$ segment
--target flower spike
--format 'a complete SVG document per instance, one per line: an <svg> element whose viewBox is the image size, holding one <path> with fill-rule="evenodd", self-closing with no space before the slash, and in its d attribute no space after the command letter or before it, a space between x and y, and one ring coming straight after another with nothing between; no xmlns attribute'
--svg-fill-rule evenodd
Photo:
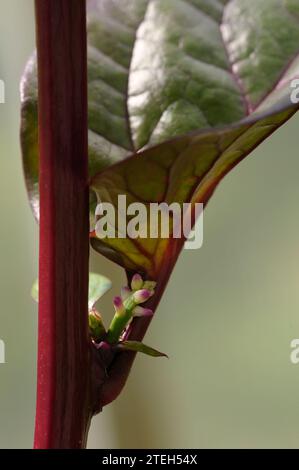
<svg viewBox="0 0 299 470"><path fill-rule="evenodd" d="M121 296L114 297L114 302L115 314L108 329L105 341L112 345L118 343L123 336L124 332L134 317L150 317L153 315L153 311L147 308L140 307L139 305L147 301L150 297L154 295L154 291L156 284L154 281L145 281L145 283L139 273L133 275L131 283L131 291L128 286L121 288Z"/></svg>

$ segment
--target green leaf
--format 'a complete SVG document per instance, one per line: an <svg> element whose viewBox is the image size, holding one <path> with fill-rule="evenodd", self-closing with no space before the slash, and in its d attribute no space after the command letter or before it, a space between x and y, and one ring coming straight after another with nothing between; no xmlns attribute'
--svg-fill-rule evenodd
<svg viewBox="0 0 299 470"><path fill-rule="evenodd" d="M111 281L109 279L102 275L94 273L89 273L89 285L88 302L89 310L91 310L99 299L108 291L109 291L112 285Z"/></svg>
<svg viewBox="0 0 299 470"><path fill-rule="evenodd" d="M143 201L148 206L150 202L159 202L166 201L169 205L173 202L200 202L206 204L220 180L229 171L270 134L274 131L294 113L294 108L290 107L285 110L265 116L261 119L252 119L232 128L203 132L185 137L144 151L141 156L134 156L120 164L112 167L99 174L92 180L91 185L99 201L104 202L112 202L117 209L119 195L127 195L127 200L131 203ZM159 273L175 260L185 241L173 238L165 239L158 239L144 238L130 239L112 238L98 239L93 231L91 241L94 249L128 269L135 271L143 270L153 279L159 279Z"/></svg>
<svg viewBox="0 0 299 470"><path fill-rule="evenodd" d="M94 210L97 202L112 202L116 207L118 195L126 195L128 202L207 202L213 191L224 175L297 111L298 105L291 102L291 80L299 75L299 0L138 0L88 0L89 160L91 183L91 216L94 223ZM97 239L93 231L92 244L96 250L127 268L146 272L155 279L169 257L174 261L183 244L173 240L136 239ZM22 122L21 137L26 180L32 206L38 217L37 101L36 60L34 55L26 69L22 82Z"/></svg>
<svg viewBox="0 0 299 470"><path fill-rule="evenodd" d="M91 311L95 304L111 287L112 283L109 279L102 275L93 273L89 273L89 284L88 303L88 307ZM31 295L34 300L38 303L38 280L36 280L33 285L31 291Z"/></svg>
<svg viewBox="0 0 299 470"><path fill-rule="evenodd" d="M156 350L140 342L136 341L123 341L117 345L117 348L123 350L127 350L136 352L140 352L153 357L168 357L167 355Z"/></svg>

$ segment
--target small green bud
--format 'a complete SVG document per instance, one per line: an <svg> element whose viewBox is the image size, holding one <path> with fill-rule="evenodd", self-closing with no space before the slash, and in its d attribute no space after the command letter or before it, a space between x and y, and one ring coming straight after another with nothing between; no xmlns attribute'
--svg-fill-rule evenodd
<svg viewBox="0 0 299 470"><path fill-rule="evenodd" d="M102 319L99 313L95 310L91 310L89 313L89 325L90 333L94 341L98 342L105 336L106 332Z"/></svg>
<svg viewBox="0 0 299 470"><path fill-rule="evenodd" d="M140 304L145 302L152 296L154 292L147 289L140 289L133 294L133 299L136 304Z"/></svg>
<svg viewBox="0 0 299 470"><path fill-rule="evenodd" d="M147 280L149 281L145 281L143 285L143 288L147 289L151 291L154 291L157 283L154 281L153 281Z"/></svg>

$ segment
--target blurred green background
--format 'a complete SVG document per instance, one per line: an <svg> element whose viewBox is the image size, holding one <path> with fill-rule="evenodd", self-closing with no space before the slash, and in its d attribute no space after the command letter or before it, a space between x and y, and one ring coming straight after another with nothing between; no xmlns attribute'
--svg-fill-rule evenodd
<svg viewBox="0 0 299 470"><path fill-rule="evenodd" d="M296 116L225 179L212 199L205 214L204 245L201 250L183 252L145 342L168 353L171 359L153 359L139 355L122 396L93 421L89 442L89 447L100 448L220 448L299 447L299 367L290 363L290 340L299 337L299 166L298 143L299 116ZM27 203L21 165L19 143L19 80L26 60L34 47L34 14L32 0L0 0L0 77L6 83L6 104L0 104L0 176L1 182L0 265L0 337L6 343L6 364L0 364L0 448L31 448L34 425L37 309L30 297L31 283L37 277L38 231ZM114 291L106 297L99 308L111 312L111 296L117 292L124 279L122 271L98 255L92 254L92 268L111 277L115 285Z"/></svg>

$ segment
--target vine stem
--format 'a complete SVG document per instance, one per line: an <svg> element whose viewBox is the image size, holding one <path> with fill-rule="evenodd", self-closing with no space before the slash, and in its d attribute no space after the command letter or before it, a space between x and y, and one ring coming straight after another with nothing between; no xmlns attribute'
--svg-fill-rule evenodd
<svg viewBox="0 0 299 470"><path fill-rule="evenodd" d="M88 329L88 276L89 240L87 118L86 0L35 0L36 13L38 64L39 108L40 202L39 307L37 403L34 447L46 449L80 448L84 447L91 417L90 394L90 365L91 359Z"/></svg>

